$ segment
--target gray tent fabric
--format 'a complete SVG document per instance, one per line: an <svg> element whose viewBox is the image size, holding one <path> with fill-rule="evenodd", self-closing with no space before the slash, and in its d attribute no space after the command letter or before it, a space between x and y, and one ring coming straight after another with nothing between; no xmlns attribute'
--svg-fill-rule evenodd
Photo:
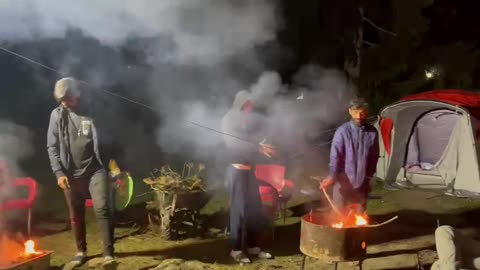
<svg viewBox="0 0 480 270"><path fill-rule="evenodd" d="M450 137L456 125L458 114L449 110L441 109L439 110L432 111L420 117L414 127L414 131L410 137L408 148L406 164L406 169L413 172L415 169L430 170L434 169L435 166L442 156L450 140Z"/></svg>
<svg viewBox="0 0 480 270"><path fill-rule="evenodd" d="M478 120L471 116L467 110L444 102L424 100L414 100L395 103L384 108L380 113L380 119L387 118L392 119L394 124L391 133L390 154L387 153L384 146L380 146L380 157L377 167L377 177L389 183L408 181L421 188L440 188L448 190L450 194L459 196L480 197L480 167L478 163L478 156L480 152L480 145L476 143L477 138L476 129L480 128ZM374 125L380 130L380 120ZM380 143L383 144L383 139L380 135Z"/></svg>

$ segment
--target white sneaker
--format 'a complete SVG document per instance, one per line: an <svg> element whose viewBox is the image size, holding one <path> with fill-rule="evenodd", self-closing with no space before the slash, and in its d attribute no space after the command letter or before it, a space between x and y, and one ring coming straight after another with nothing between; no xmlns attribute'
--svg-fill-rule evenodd
<svg viewBox="0 0 480 270"><path fill-rule="evenodd" d="M117 264L113 256L105 256L102 265L102 269L107 270L111 270L116 269Z"/></svg>
<svg viewBox="0 0 480 270"><path fill-rule="evenodd" d="M86 253L84 252L77 252L74 257L71 261L70 264L71 266L75 267L83 265L86 261Z"/></svg>
<svg viewBox="0 0 480 270"><path fill-rule="evenodd" d="M115 259L111 256L105 256L104 259L104 264L108 264L115 263Z"/></svg>
<svg viewBox="0 0 480 270"><path fill-rule="evenodd" d="M247 254L253 256L254 256L260 259L272 259L273 257L270 253L263 251L258 247L253 247L255 248L248 248L247 250Z"/></svg>
<svg viewBox="0 0 480 270"><path fill-rule="evenodd" d="M237 251L232 250L230 253L230 256L237 262L247 264L251 263L251 261L241 250Z"/></svg>

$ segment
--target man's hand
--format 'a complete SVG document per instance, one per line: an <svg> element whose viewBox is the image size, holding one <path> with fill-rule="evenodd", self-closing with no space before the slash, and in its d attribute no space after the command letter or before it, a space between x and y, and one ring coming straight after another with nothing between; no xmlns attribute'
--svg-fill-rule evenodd
<svg viewBox="0 0 480 270"><path fill-rule="evenodd" d="M59 187L63 190L68 189L66 188L70 189L69 180L67 176L61 176L57 178L57 183Z"/></svg>
<svg viewBox="0 0 480 270"><path fill-rule="evenodd" d="M333 185L334 184L334 180L330 178L326 178L328 179L324 179L320 184L320 189L326 189Z"/></svg>
<svg viewBox="0 0 480 270"><path fill-rule="evenodd" d="M276 155L277 152L275 147L274 146L270 144L266 144L262 142L258 145L260 146L259 149L260 153L261 153L266 156L270 158L271 158Z"/></svg>

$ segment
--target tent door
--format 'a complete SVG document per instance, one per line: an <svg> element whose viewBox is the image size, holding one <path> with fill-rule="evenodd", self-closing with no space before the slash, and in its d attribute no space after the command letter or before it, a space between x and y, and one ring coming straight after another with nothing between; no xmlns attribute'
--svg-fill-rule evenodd
<svg viewBox="0 0 480 270"><path fill-rule="evenodd" d="M456 126L459 116L454 111L443 109L428 112L419 118L414 126L409 140L405 165L405 177L414 184L421 186L436 187L445 188L445 180L442 176L439 166L443 161L447 162L451 160L443 158L448 145L451 140L452 133Z"/></svg>

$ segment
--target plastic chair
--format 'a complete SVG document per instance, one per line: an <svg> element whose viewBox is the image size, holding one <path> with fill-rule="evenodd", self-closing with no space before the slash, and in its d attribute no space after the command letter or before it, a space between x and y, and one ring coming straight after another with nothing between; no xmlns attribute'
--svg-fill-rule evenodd
<svg viewBox="0 0 480 270"><path fill-rule="evenodd" d="M278 197L278 193L272 186L266 185L261 185L260 187L259 185L259 190L260 196L265 214L270 217L274 217L278 209L278 203L279 199Z"/></svg>
<svg viewBox="0 0 480 270"><path fill-rule="evenodd" d="M85 201L85 207L89 208L93 207L93 201L92 199L88 199L86 200ZM116 187L120 186L122 184L122 180L118 179L116 179L115 184L116 182Z"/></svg>
<svg viewBox="0 0 480 270"><path fill-rule="evenodd" d="M116 208L118 210L122 210L126 208L130 203L131 200L133 196L133 181L130 175L126 173L120 173L122 174L118 175L115 181L115 189L119 192L128 192L126 201L120 201L116 200L117 203ZM89 208L94 206L93 205L93 200L88 198L85 202L85 207Z"/></svg>
<svg viewBox="0 0 480 270"><path fill-rule="evenodd" d="M278 199L284 221L285 223L286 215L286 207L288 200L290 200L292 196L291 193L287 195L283 194L282 192L285 187L290 189L294 189L294 185L293 181L285 179L285 172L286 170L284 166L273 164L267 164L263 165L256 165L255 175L257 179L269 185L274 188L278 195ZM262 188L260 188L261 198L262 196Z"/></svg>
<svg viewBox="0 0 480 270"><path fill-rule="evenodd" d="M37 182L32 178L18 178L14 180L13 179L12 184L15 188L24 187L28 188L29 192L28 197L24 198L8 200L0 205L0 211L6 211L24 209L28 210L27 226L27 230L29 237L31 234L31 226L32 210L34 203L36 200L38 191L37 190Z"/></svg>

